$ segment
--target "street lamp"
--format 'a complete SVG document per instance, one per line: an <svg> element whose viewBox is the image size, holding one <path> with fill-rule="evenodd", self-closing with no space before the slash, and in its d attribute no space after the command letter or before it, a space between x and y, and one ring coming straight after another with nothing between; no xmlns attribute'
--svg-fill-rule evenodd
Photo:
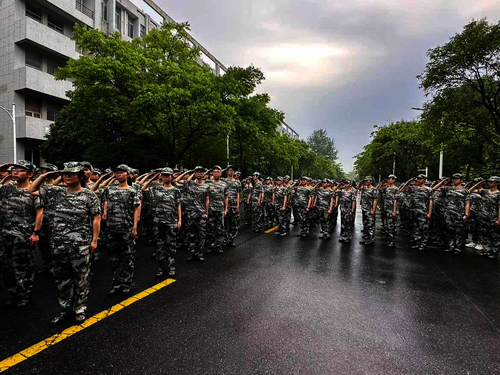
<svg viewBox="0 0 500 375"><path fill-rule="evenodd" d="M444 156L443 144L441 144L440 156L439 167L439 178L440 180L443 176L443 172ZM421 111L423 111L423 108L413 107L410 109Z"/></svg>
<svg viewBox="0 0 500 375"><path fill-rule="evenodd" d="M16 134L15 112L15 103L13 103L12 106L12 113L4 107L0 106L0 109L4 110L10 117L12 121L13 125L13 155L14 153L13 161L16 162L17 154Z"/></svg>

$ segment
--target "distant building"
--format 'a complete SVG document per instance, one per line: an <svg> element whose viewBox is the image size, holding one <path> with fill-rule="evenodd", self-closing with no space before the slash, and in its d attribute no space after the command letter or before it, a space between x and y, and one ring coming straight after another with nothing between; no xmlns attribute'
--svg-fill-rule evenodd
<svg viewBox="0 0 500 375"><path fill-rule="evenodd" d="M284 122L282 122L278 129L279 130L281 134L285 134L289 136L290 138L295 139L299 139L299 134L295 131L288 125Z"/></svg>
<svg viewBox="0 0 500 375"><path fill-rule="evenodd" d="M151 0L1 0L0 5L0 105L10 111L14 102L16 114L16 141L17 155L13 155L14 144L12 122L7 113L0 109L0 164L11 160L27 159L39 166L42 161L38 146L43 143L50 126L55 120L59 111L69 101L64 93L72 88L71 82L54 80L54 76L60 66L64 65L71 58L78 58L82 53L71 39L74 24L79 23L103 31L106 35L119 31L123 39L128 40L145 34L154 28L159 28L161 23L175 21ZM202 51L202 63L208 64L218 76L226 67L192 37L190 42Z"/></svg>

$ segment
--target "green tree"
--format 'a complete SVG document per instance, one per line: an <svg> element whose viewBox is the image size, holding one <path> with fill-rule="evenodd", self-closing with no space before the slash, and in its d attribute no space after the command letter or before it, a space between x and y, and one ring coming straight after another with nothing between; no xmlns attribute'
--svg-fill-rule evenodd
<svg viewBox="0 0 500 375"><path fill-rule="evenodd" d="M338 158L338 151L335 145L334 139L329 137L327 131L324 129L317 129L308 137L307 141L311 147L312 150L318 155L323 156L334 163Z"/></svg>

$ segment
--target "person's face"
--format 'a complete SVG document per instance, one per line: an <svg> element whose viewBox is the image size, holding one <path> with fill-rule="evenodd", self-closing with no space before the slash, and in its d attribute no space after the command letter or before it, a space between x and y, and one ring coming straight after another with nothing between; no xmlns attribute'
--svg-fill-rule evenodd
<svg viewBox="0 0 500 375"><path fill-rule="evenodd" d="M68 172L64 173L63 174L63 178L65 183L70 186L73 185L79 184L80 182L79 178L78 173Z"/></svg>
<svg viewBox="0 0 500 375"><path fill-rule="evenodd" d="M204 176L204 172L200 170L199 171L195 171L195 178L198 179L202 179Z"/></svg>
<svg viewBox="0 0 500 375"><path fill-rule="evenodd" d="M96 182L99 178L99 174L95 173L93 173L90 178L92 182Z"/></svg>
<svg viewBox="0 0 500 375"><path fill-rule="evenodd" d="M172 179L172 175L170 174L161 174L161 177L162 181L164 184L171 183Z"/></svg>
<svg viewBox="0 0 500 375"><path fill-rule="evenodd" d="M92 172L89 168L85 167L82 169L85 173L85 178L88 179L89 179L92 173Z"/></svg>
<svg viewBox="0 0 500 375"><path fill-rule="evenodd" d="M25 181L25 180L30 178L33 174L34 173L28 173L28 171L26 169L22 168L13 168L12 171L12 180L17 181Z"/></svg>
<svg viewBox="0 0 500 375"><path fill-rule="evenodd" d="M128 174L124 171L116 171L115 174L116 180L119 182L123 182L127 180L127 178Z"/></svg>
<svg viewBox="0 0 500 375"><path fill-rule="evenodd" d="M421 178L417 178L416 180L416 184L419 186L423 185L425 183L425 179Z"/></svg>
<svg viewBox="0 0 500 375"><path fill-rule="evenodd" d="M217 169L215 169L212 173L215 180L219 180L221 177L221 171Z"/></svg>
<svg viewBox="0 0 500 375"><path fill-rule="evenodd" d="M393 184L394 184L396 180L394 178L390 178L389 180L388 178L388 183L392 185Z"/></svg>
<svg viewBox="0 0 500 375"><path fill-rule="evenodd" d="M457 186L461 184L462 183L462 179L460 178L452 178L452 184L453 186Z"/></svg>
<svg viewBox="0 0 500 375"><path fill-rule="evenodd" d="M234 177L234 173L235 173L233 169L228 169L227 172L227 176L230 177Z"/></svg>
<svg viewBox="0 0 500 375"><path fill-rule="evenodd" d="M9 174L9 172L7 171L4 171L0 172L0 179L2 179L8 176Z"/></svg>
<svg viewBox="0 0 500 375"><path fill-rule="evenodd" d="M176 178L182 173L178 172L175 172L173 175L174 178Z"/></svg>
<svg viewBox="0 0 500 375"><path fill-rule="evenodd" d="M257 181L259 178L260 177L256 175L254 176L253 177L254 181Z"/></svg>

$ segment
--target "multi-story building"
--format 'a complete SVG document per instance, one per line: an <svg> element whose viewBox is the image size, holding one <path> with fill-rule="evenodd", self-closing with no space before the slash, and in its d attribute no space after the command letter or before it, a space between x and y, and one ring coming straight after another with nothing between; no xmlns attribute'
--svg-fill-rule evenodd
<svg viewBox="0 0 500 375"><path fill-rule="evenodd" d="M299 134L294 130L287 124L284 122L283 121L279 127L278 126L278 131L282 134L284 134L288 136L293 139L299 139Z"/></svg>
<svg viewBox="0 0 500 375"><path fill-rule="evenodd" d="M55 121L58 112L69 101L65 93L73 87L70 81L55 81L54 76L60 66L64 65L70 58L79 58L80 52L71 39L74 23L81 23L100 30L107 34L119 31L125 40L144 35L152 29L160 27L161 23L174 21L162 9L151 0L1 0L0 5L0 106L5 109L0 109L0 164L13 160L27 159L39 166L42 161L38 146L43 142L51 124ZM227 68L192 37L190 41L201 49L203 62L211 66L217 75ZM10 111L15 104L15 113L16 133L14 142L13 123L6 109ZM14 143L16 147L16 155L14 155Z"/></svg>

